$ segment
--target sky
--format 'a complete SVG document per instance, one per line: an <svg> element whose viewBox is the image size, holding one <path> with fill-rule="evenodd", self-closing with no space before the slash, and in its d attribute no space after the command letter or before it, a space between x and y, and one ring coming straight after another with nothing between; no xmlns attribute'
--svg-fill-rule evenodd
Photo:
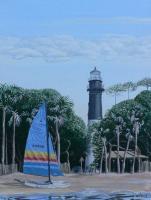
<svg viewBox="0 0 151 200"><path fill-rule="evenodd" d="M136 82L145 77L151 77L151 0L12 0L0 0L0 83L14 84L26 88L51 88L55 89L65 96L68 96L74 103L74 111L87 122L88 104L88 94L86 90L91 69L92 71L95 65L100 71L105 89L114 84L130 81ZM103 114L114 104L114 97L103 94ZM122 100L126 97L126 93L117 99Z"/></svg>

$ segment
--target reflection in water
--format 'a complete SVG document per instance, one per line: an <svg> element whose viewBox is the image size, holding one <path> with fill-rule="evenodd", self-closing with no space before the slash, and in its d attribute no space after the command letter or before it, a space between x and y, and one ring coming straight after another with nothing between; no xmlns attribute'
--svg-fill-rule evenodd
<svg viewBox="0 0 151 200"><path fill-rule="evenodd" d="M87 191L89 190L81 192L75 194L65 195L60 196L52 195L37 195L23 196L19 195L6 197L0 197L0 200L151 200L151 193L134 193L130 192L124 193L105 193L101 192L101 193L97 191Z"/></svg>

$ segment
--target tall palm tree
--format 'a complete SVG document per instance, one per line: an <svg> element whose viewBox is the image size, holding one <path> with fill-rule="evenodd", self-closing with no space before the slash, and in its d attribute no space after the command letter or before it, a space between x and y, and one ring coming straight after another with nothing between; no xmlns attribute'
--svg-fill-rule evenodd
<svg viewBox="0 0 151 200"><path fill-rule="evenodd" d="M70 161L69 157L70 157L69 151L71 144L70 140L67 140L68 145L66 151L65 152L67 156L67 160L68 168L68 173L70 173Z"/></svg>
<svg viewBox="0 0 151 200"><path fill-rule="evenodd" d="M123 90L127 91L128 95L128 101L130 97L130 91L135 91L137 87L135 86L137 85L132 82L127 82L122 85L123 89Z"/></svg>
<svg viewBox="0 0 151 200"><path fill-rule="evenodd" d="M125 167L126 157L129 147L130 142L132 141L133 137L131 134L129 129L128 128L126 136L127 140L127 142L126 149L125 149L123 161L122 172L123 174L125 171Z"/></svg>
<svg viewBox="0 0 151 200"><path fill-rule="evenodd" d="M111 172L111 155L112 149L112 145L109 141L109 153L108 166L108 171Z"/></svg>
<svg viewBox="0 0 151 200"><path fill-rule="evenodd" d="M117 170L119 174L120 172L120 166L119 153L119 148L120 144L119 140L120 136L120 128L118 124L116 127L117 144Z"/></svg>
<svg viewBox="0 0 151 200"><path fill-rule="evenodd" d="M71 101L67 98L69 97L61 97L57 98L53 105L53 108L50 101L50 107L49 105L49 101L48 104L48 117L47 115L48 122L52 123L51 124L51 128L53 126L55 131L54 131L56 136L57 146L57 155L58 163L60 163L60 136L59 129L64 123L66 119L66 116L70 111L73 105Z"/></svg>
<svg viewBox="0 0 151 200"><path fill-rule="evenodd" d="M55 122L54 120L56 133L57 141L57 158L59 165L60 163L60 140L59 127L63 125L63 119L60 115L60 117L55 117Z"/></svg>
<svg viewBox="0 0 151 200"><path fill-rule="evenodd" d="M119 174L120 172L120 157L119 153L120 141L120 136L123 124L124 124L123 118L121 117L117 117L116 122L117 124L116 125L115 132L116 130L117 142L117 170Z"/></svg>
<svg viewBox="0 0 151 200"><path fill-rule="evenodd" d="M2 117L2 142L1 146L2 148L1 150L2 154L1 158L2 168L2 174L6 173L5 172L5 163L6 147L6 127L5 129L6 123L6 113L9 112L10 112L11 108L10 106L12 102L12 99L10 95L11 89L11 87L10 87L5 84L0 84L0 106L2 109L2 114L3 112Z"/></svg>
<svg viewBox="0 0 151 200"><path fill-rule="evenodd" d="M146 88L148 91L150 87L151 89L151 78L147 77L137 82L137 85L140 86L146 87Z"/></svg>
<svg viewBox="0 0 151 200"><path fill-rule="evenodd" d="M107 162L107 154L106 141L106 137L102 137L103 147L105 155L105 173L109 172L108 171Z"/></svg>
<svg viewBox="0 0 151 200"><path fill-rule="evenodd" d="M138 152L138 143L137 145L138 141L138 137L140 125L138 121L136 121L134 122L134 126L135 140L135 148L133 160L132 173L136 172L135 171L135 166L136 156Z"/></svg>
<svg viewBox="0 0 151 200"><path fill-rule="evenodd" d="M1 159L2 167L2 174L5 173L5 130L6 116L6 107L3 107L2 111L3 109L2 123L2 155Z"/></svg>
<svg viewBox="0 0 151 200"><path fill-rule="evenodd" d="M99 173L102 173L102 169L104 156L104 146L102 149L101 155L100 164Z"/></svg>
<svg viewBox="0 0 151 200"><path fill-rule="evenodd" d="M12 111L12 115L8 123L9 123L9 126L13 125L13 130L12 145L12 170L14 169L15 165L16 150L15 146L16 146L15 138L16 134L16 126L19 126L21 122L21 116L16 112L18 111Z"/></svg>
<svg viewBox="0 0 151 200"><path fill-rule="evenodd" d="M7 106L3 106L1 105L0 107L2 107L2 114L3 112L2 117L2 145L1 143L2 151L1 149L2 154L1 158L2 168L2 173L5 173L5 162L6 148L6 115L7 111L8 113L10 112L10 108Z"/></svg>
<svg viewBox="0 0 151 200"><path fill-rule="evenodd" d="M117 102L117 97L121 92L125 91L125 88L121 85L123 84L116 84L110 87L106 90L107 94L109 94L114 95L115 101L115 106Z"/></svg>

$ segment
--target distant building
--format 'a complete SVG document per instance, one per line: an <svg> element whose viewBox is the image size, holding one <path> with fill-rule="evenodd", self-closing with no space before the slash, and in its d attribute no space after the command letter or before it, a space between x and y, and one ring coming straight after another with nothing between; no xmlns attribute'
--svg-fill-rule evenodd
<svg viewBox="0 0 151 200"><path fill-rule="evenodd" d="M88 129L92 124L101 120L102 118L102 94L104 90L102 83L101 74L101 72L96 69L96 67L90 73L90 75L89 84L87 90L89 92L89 96L88 113ZM93 153L93 148L91 142L90 142L88 150L88 156L87 154L86 165L87 165L91 164L94 160Z"/></svg>

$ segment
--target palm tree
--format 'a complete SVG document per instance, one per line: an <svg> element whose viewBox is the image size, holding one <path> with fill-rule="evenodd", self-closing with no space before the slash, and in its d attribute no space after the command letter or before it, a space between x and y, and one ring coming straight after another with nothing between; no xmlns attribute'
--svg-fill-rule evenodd
<svg viewBox="0 0 151 200"><path fill-rule="evenodd" d="M66 116L70 111L73 105L71 101L67 98L69 97L59 97L59 99L58 97L54 103L53 108L51 105L49 108L49 101L48 104L48 117L47 115L48 122L52 123L51 124L51 127L54 127L55 132L57 143L57 155L58 163L60 163L60 139L59 128L63 125L65 121L67 116Z"/></svg>
<svg viewBox="0 0 151 200"><path fill-rule="evenodd" d="M70 140L67 140L68 145L66 151L65 152L67 156L67 160L68 168L68 173L70 173L70 161L69 156L70 158L69 151L71 144Z"/></svg>
<svg viewBox="0 0 151 200"><path fill-rule="evenodd" d="M21 121L21 117L16 111L12 111L12 115L8 123L9 123L9 126L13 125L13 130L12 145L12 171L14 170L15 166L16 149L15 147L16 145L15 141L16 131L16 126L19 126Z"/></svg>
<svg viewBox="0 0 151 200"><path fill-rule="evenodd" d="M111 155L112 149L112 145L109 141L109 153L108 166L108 171L111 172Z"/></svg>
<svg viewBox="0 0 151 200"><path fill-rule="evenodd" d="M107 95L108 94L114 95L115 101L115 106L117 102L117 94L118 96L121 92L125 91L125 88L121 85L123 84L116 84L110 87L105 91L107 91Z"/></svg>
<svg viewBox="0 0 151 200"><path fill-rule="evenodd" d="M151 78L146 77L146 78L143 79L137 82L137 85L140 86L146 87L147 91L151 86Z"/></svg>
<svg viewBox="0 0 151 200"><path fill-rule="evenodd" d="M107 162L107 155L106 142L106 137L102 137L103 147L105 155L105 173L109 172L108 171Z"/></svg>
<svg viewBox="0 0 151 200"><path fill-rule="evenodd" d="M59 165L60 163L60 138L59 129L63 124L63 119L60 115L60 117L54 116L56 117L52 116L47 116L48 122L53 123L54 127L55 126L54 130L55 129L54 133L55 131L56 141L55 143L57 143L57 158Z"/></svg>
<svg viewBox="0 0 151 200"><path fill-rule="evenodd" d="M2 146L1 144L2 150L1 149L2 153L1 159L2 167L2 173L5 173L5 156L7 151L6 148L6 126L5 128L6 124L6 113L9 113L10 111L10 107L6 106L4 106L0 105L1 108L2 106L2 113L3 111L2 118Z"/></svg>
<svg viewBox="0 0 151 200"><path fill-rule="evenodd" d="M127 142L126 149L125 149L123 161L122 172L123 174L125 171L125 167L126 157L129 147L130 141L132 141L133 137L131 134L129 129L127 129L127 135L126 133Z"/></svg>
<svg viewBox="0 0 151 200"><path fill-rule="evenodd" d="M6 131L5 138L5 164L8 165L8 133Z"/></svg>
<svg viewBox="0 0 151 200"><path fill-rule="evenodd" d="M133 128L134 126L133 130L134 128L135 138L135 148L133 160L132 173L136 172L135 171L135 164L136 156L138 152L138 144L137 146L138 138L140 123L138 121L134 121L134 125Z"/></svg>
<svg viewBox="0 0 151 200"><path fill-rule="evenodd" d="M117 170L119 174L120 172L120 157L119 153L120 141L120 136L123 124L124 124L123 118L121 117L117 117L116 122L117 124L116 125L115 132L116 130L117 142Z"/></svg>
<svg viewBox="0 0 151 200"><path fill-rule="evenodd" d="M120 130L120 126L118 125L117 124L116 129L117 143L117 169L119 174L120 172L120 167L119 154L119 148L120 142L119 144Z"/></svg>
<svg viewBox="0 0 151 200"><path fill-rule="evenodd" d="M5 173L5 166L4 168L5 162L5 130L6 116L6 107L3 107L2 110L3 110L2 125L2 155L1 159L2 167L2 174Z"/></svg>
<svg viewBox="0 0 151 200"><path fill-rule="evenodd" d="M104 146L102 149L101 155L100 164L99 173L102 173L103 160L104 156Z"/></svg>
<svg viewBox="0 0 151 200"><path fill-rule="evenodd" d="M60 117L55 117L55 122L54 120L56 133L57 141L57 157L59 165L60 163L60 140L59 127L63 125L63 119L60 115Z"/></svg>
<svg viewBox="0 0 151 200"><path fill-rule="evenodd" d="M133 130L135 137L135 147L133 161L132 169L132 173L136 172L135 171L135 164L136 156L138 153L138 136L141 125L143 125L143 121L140 121L141 112L140 111L141 107L137 106L132 112L131 119L130 117L131 123L133 126Z"/></svg>
<svg viewBox="0 0 151 200"><path fill-rule="evenodd" d="M9 93L11 91L11 87L10 87L5 84L3 86L1 83L0 88L0 106L2 109L2 114L3 112L2 117L2 145L1 143L2 151L1 149L2 154L1 158L2 168L2 174L6 173L5 172L5 156L7 151L6 150L6 131L5 127L6 123L6 113L11 111L9 110L11 110L10 105L12 101L12 99Z"/></svg>
<svg viewBox="0 0 151 200"><path fill-rule="evenodd" d="M137 87L135 86L137 85L132 82L127 82L122 85L123 89L124 90L128 92L128 101L130 97L130 91L135 91Z"/></svg>

